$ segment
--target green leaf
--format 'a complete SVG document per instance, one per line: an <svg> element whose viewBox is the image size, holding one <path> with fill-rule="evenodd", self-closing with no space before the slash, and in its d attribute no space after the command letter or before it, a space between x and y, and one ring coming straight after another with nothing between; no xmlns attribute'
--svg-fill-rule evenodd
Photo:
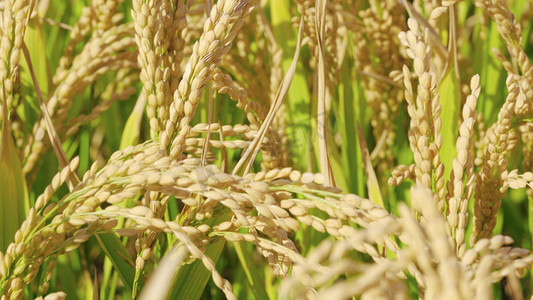
<svg viewBox="0 0 533 300"><path fill-rule="evenodd" d="M297 65L296 71L294 75L284 104L286 109L287 127L287 134L291 141L291 154L296 167L300 169L305 169L309 159L313 159L313 150L309 148L308 142L311 135L311 118L317 116L311 116L311 98L303 65L301 59ZM285 0L275 0L270 2L270 9L272 26L274 35L279 46L283 51L283 68L285 72L289 69L293 58L293 54L297 43L296 38L296 32L291 23L291 1Z"/></svg>
<svg viewBox="0 0 533 300"><path fill-rule="evenodd" d="M3 110L2 129L0 151L0 246L0 251L5 252L9 243L13 241L16 232L23 221L29 208L29 199L24 175L23 175L18 153L9 130L9 123L7 109L7 105L4 100Z"/></svg>
<svg viewBox="0 0 533 300"><path fill-rule="evenodd" d="M372 165L368 148L364 135L359 125L357 125L357 131L358 135L359 143L361 149L363 164L365 170L368 193L370 200L381 207L385 207L383 199L380 190L379 183Z"/></svg>
<svg viewBox="0 0 533 300"><path fill-rule="evenodd" d="M125 125L122 135L120 143L120 149L123 149L129 146L134 145L138 143L140 134L141 120L142 120L145 103L146 102L145 98L141 95L138 99L136 104L132 112L128 118Z"/></svg>
<svg viewBox="0 0 533 300"><path fill-rule="evenodd" d="M78 250L72 252L57 256L57 267L56 272L58 280L61 284L61 290L67 294L67 300L72 300L77 299L81 296L78 292L79 285L78 280L81 273L80 267L81 261Z"/></svg>
<svg viewBox="0 0 533 300"><path fill-rule="evenodd" d="M205 267L201 261L197 260L190 264L185 265L178 271L170 299L195 300L199 299L203 293L206 285L211 276L211 274ZM212 259L215 265L219 258L225 245L225 241L224 240L208 245L206 248L205 254Z"/></svg>
<svg viewBox="0 0 533 300"><path fill-rule="evenodd" d="M139 300L162 300L167 298L172 286L175 276L183 262L189 255L189 252L185 244L179 242L178 241L160 261L154 272L150 275L150 279L144 287L139 297Z"/></svg>
<svg viewBox="0 0 533 300"><path fill-rule="evenodd" d="M491 49L496 48L505 53L505 46L497 30L497 27L492 20L487 28L479 28L477 36L474 40L473 51L473 65L474 73L480 74L481 84L480 101L479 105L485 121L489 125L496 121L498 111L504 102L507 89L505 87L506 72L503 67L500 61L497 60L493 54Z"/></svg>
<svg viewBox="0 0 533 300"><path fill-rule="evenodd" d="M133 282L135 275L135 271L132 261L127 261L129 254L116 235L112 233L102 233L95 236L105 254L110 260L114 268L117 272L125 286L131 294L133 288Z"/></svg>
<svg viewBox="0 0 533 300"><path fill-rule="evenodd" d="M367 104L364 97L360 79L357 75L355 81L349 72L342 72L339 87L339 94L340 126L343 126L339 130L342 136L342 161L344 168L344 175L347 179L349 187L344 191L355 193L363 197L365 192L364 187L366 183L363 166L357 162L362 162L362 154L360 149L356 131L356 126L357 122L361 124L363 132L366 132L369 125L367 111ZM343 68L348 69L354 62L350 59L346 59L343 64Z"/></svg>
<svg viewBox="0 0 533 300"><path fill-rule="evenodd" d="M236 242L234 245L239 260L248 280L249 285L256 299L268 299L268 297L265 286L265 281L263 277L260 273L261 269L254 263L253 258L252 248L248 247L245 243L241 242Z"/></svg>
<svg viewBox="0 0 533 300"><path fill-rule="evenodd" d="M197 260L192 263L183 265L178 272L175 279L170 299L196 300L201 297L208 282L211 277L211 273L205 267L201 260ZM225 240L221 240L206 246L205 254L216 264L225 246ZM228 212L224 213L222 211L219 217L212 218L207 220L206 224L212 227L216 224L229 220L230 216ZM224 212L227 209L223 209Z"/></svg>
<svg viewBox="0 0 533 300"><path fill-rule="evenodd" d="M441 131L443 142L440 152L441 160L445 167L445 181L449 178L452 168L452 162L456 155L456 143L458 132L458 124L460 100L460 86L455 71L455 67L450 68L450 69L442 80L439 87L439 92L442 109L441 115L442 125Z"/></svg>
<svg viewBox="0 0 533 300"><path fill-rule="evenodd" d="M42 29L42 25L34 19L31 19L26 30L24 41L29 51L34 71L42 92L45 97L48 95L51 79L50 70L47 56L46 55L46 46L43 35ZM22 92L29 93L35 97L36 96L31 76L28 70L27 64L25 60L21 59L20 63L22 71L21 72L21 81L30 87Z"/></svg>
<svg viewBox="0 0 533 300"><path fill-rule="evenodd" d="M439 85L439 94L442 111L440 116L442 123L441 131L442 137L442 146L440 150L440 158L445 167L444 178L445 182L449 179L452 168L452 163L457 154L456 143L458 132L458 126L460 110L460 105L461 99L457 57L457 39L455 23L455 11L451 8L449 11L450 22L448 51L449 55L446 68L446 72Z"/></svg>
<svg viewBox="0 0 533 300"><path fill-rule="evenodd" d="M51 81L51 73L48 60L46 53L46 46L43 35L42 25L36 18L32 18L29 22L25 33L24 40L30 56L34 72L44 98L48 97ZM28 126L37 120L40 114L40 110L36 92L32 78L27 63L25 59L20 59L20 66L21 98L20 104L17 108L17 114Z"/></svg>

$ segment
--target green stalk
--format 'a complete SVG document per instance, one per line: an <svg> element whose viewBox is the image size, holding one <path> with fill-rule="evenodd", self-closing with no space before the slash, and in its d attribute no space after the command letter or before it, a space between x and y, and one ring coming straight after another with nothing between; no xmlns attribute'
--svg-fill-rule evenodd
<svg viewBox="0 0 533 300"><path fill-rule="evenodd" d="M4 252L10 243L14 241L14 236L19 227L25 219L26 213L29 209L29 199L24 175L23 175L18 153L10 133L9 116L7 108L7 100L2 102L3 113L1 138L0 143L0 228L0 251ZM3 99L6 99L5 88L4 86L4 95Z"/></svg>
<svg viewBox="0 0 533 300"><path fill-rule="evenodd" d="M264 276L261 276L261 270L253 261L253 253L251 248L246 244L242 242L237 242L233 244L239 260L248 280L248 283L256 299L260 300L263 299L268 299L268 297L265 286L265 281Z"/></svg>

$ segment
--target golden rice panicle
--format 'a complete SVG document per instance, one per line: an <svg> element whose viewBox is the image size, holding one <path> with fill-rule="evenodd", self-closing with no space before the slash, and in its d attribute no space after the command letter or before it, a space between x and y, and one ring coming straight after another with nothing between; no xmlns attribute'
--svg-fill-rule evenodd
<svg viewBox="0 0 533 300"><path fill-rule="evenodd" d="M344 9L340 3L330 2L326 2L324 13L323 27L324 25L323 41L317 43L317 47L312 50L313 57L318 64L320 51L324 50L324 63L325 75L324 82L327 88L326 89L326 107L328 111L331 109L331 95L335 88L335 82L338 82L340 78L340 72L338 72L343 54L339 53L339 48L342 47L339 32L339 30L344 29L344 22L340 21L341 13ZM312 68L316 68L317 72L319 72L317 66L311 65ZM312 38L314 39L321 38L316 35ZM318 24L316 19L315 22L319 27L322 20ZM321 28L317 31L320 32Z"/></svg>
<svg viewBox="0 0 533 300"><path fill-rule="evenodd" d="M372 264L367 264L349 259L349 253L353 250L360 251L371 246L391 233L398 233L400 229L399 222L395 219L384 219L375 223L369 224L368 228L358 229L350 228L350 234L336 242L327 239L312 250L303 263L298 263L294 266L292 275L284 280L280 288L280 294L282 298L303 298L307 297L323 299L330 297L342 299L357 296L369 297L380 293L379 289L389 296L397 292L401 295L405 292L405 285L396 274L402 270L408 262L401 253L398 253L398 260L389 260L382 257ZM337 280L332 283L333 279L350 274L349 280ZM394 287L393 291L380 288L384 286Z"/></svg>
<svg viewBox="0 0 533 300"><path fill-rule="evenodd" d="M263 159L261 166L263 170L271 170L277 168L282 168L290 165L290 142L287 134L286 111L286 103L285 102L280 107L278 112L275 116L272 125L269 129L269 135L273 142L265 144L262 150ZM263 11L259 11L259 16L264 33L266 37L265 42L267 50L270 56L270 66L268 67L270 72L269 81L269 105L273 105L283 78L283 51L278 45L272 32L271 25L268 21ZM260 62L265 59L259 59ZM260 119L264 120L264 116Z"/></svg>
<svg viewBox="0 0 533 300"><path fill-rule="evenodd" d="M418 22L410 17L408 21L409 31L400 33L399 37L402 43L406 47L408 56L413 59L414 71L419 80L416 93L416 99L414 99L414 91L411 82L411 74L407 66L403 67L405 91L405 97L408 104L408 112L411 119L408 135L409 143L415 159L415 174L417 181L434 191L439 200L438 204L440 212L444 210L444 166L441 161L439 152L442 145L442 136L440 132L442 123L440 117L441 107L437 89L437 77L430 69L430 49L425 40L426 34L422 35Z"/></svg>
<svg viewBox="0 0 533 300"><path fill-rule="evenodd" d="M70 68L67 72L65 79L59 84L50 97L47 103L48 112L53 120L54 124L58 124L58 127L67 126L68 113L73 104L72 100L75 95L81 92L105 73L118 70L137 68L136 55L133 51L129 50L135 45L135 41L133 37L133 28L128 24L111 27L99 36L92 36L84 46L82 50L74 59ZM23 152L23 171L26 175L33 170L40 156L49 146L45 137L45 122L43 117L33 124L32 135L28 136Z"/></svg>
<svg viewBox="0 0 533 300"><path fill-rule="evenodd" d="M196 260L227 299L237 299L231 283L223 277L209 251L212 246L240 243L249 259L261 258L262 275L248 287L235 283L239 294L268 288L267 297L314 299L408 299L414 296L430 299L493 299L494 284L501 284L511 298L521 298L520 279L533 264L532 250L512 247L513 238L492 234L504 193L509 189L527 188L528 195L533 198L533 88L533 72L521 36L533 13L533 4L528 3L518 24L504 0L475 0L474 5L456 0L313 1L299 0L279 13L274 2L249 0L131 0L133 21L123 20L121 0L91 0L89 7L69 10L82 16L72 28L34 13L39 24L44 21L67 30L64 51L45 102L60 140L69 154L80 150L84 169L88 161L96 161L79 184L72 185L80 159L76 158L55 175L35 202L10 245L0 253L0 300L44 295L40 299L65 299L65 293L51 293L64 284L56 276L58 257L83 245L92 236L108 231L128 237L126 261L135 267L132 298L137 296L141 279L153 279L152 267L167 263L157 260L177 244L185 251L176 268ZM389 183L395 187L408 178L414 183L407 199L391 198L386 207L328 185L328 175L316 172L318 158L310 155L306 172L289 167L291 160L288 121L318 110L332 113L328 125L341 131L348 117L360 122L373 148L371 159L381 182L398 160L407 163L394 168ZM476 75L459 89L465 101L458 123L456 150L448 183L443 180L444 167L439 154L442 147L439 81L449 57L442 38L453 35L451 24L458 25L457 44L470 39L489 46L500 37L494 29L488 41L484 36L486 24L470 24L486 12L492 19L510 53L493 52L502 65L489 69L509 72L506 99L495 124L485 124L475 108L480 94L480 78ZM2 12L0 68L12 114L19 119L11 128L19 146L31 196L40 189L42 179L32 182L41 162L52 145L45 135L50 126L27 102L17 108L16 98L28 89L18 78L18 55L25 28L34 1L26 0L0 0ZM102 114L117 101L133 97L140 122L146 117L150 132L149 141L117 151L108 158L107 152L117 146L116 132L104 132L110 116ZM309 87L304 98L282 104L276 116L266 116L283 81L284 51L296 40L278 33L288 19L302 21L304 44L291 89ZM339 186L359 190L363 181L343 143L354 141L346 127L348 139L330 147L334 171L340 170ZM479 45L462 45L455 66L464 81L473 71L485 73L486 55L474 57ZM258 168L252 158L243 176L228 174L238 154L251 147L261 152L260 172L249 174L250 167ZM227 278L239 280L258 275L245 264ZM405 124L402 109L410 115L407 137L396 133ZM354 107L338 103L337 98L368 102ZM119 107L118 123L125 118L130 103ZM116 285L115 294L128 293L130 283ZM517 145L522 161L506 160ZM473 214L472 235L467 235L468 214ZM234 100L233 105L213 102L221 98ZM88 259L90 271L102 262ZM407 147L413 151L414 163L406 155ZM36 30L46 35L49 25ZM291 110L309 105L303 113ZM296 157L293 161L305 164L305 158ZM245 113L248 124L238 124ZM403 185L392 196L402 195ZM270 274L282 277L272 282ZM96 279L101 277L101 268L97 268ZM81 251L94 247L89 242ZM262 128L266 118L271 126ZM325 4L325 13L316 5ZM61 187L67 181L69 192ZM99 256L109 254L96 249Z"/></svg>
<svg viewBox="0 0 533 300"><path fill-rule="evenodd" d="M74 60L76 48L91 31L94 30L96 35L100 35L105 31L115 26L122 17L121 15L116 13L117 7L122 0L112 0L108 1L102 0L96 0L91 2L91 5L83 8L79 19L70 31L70 38L63 55L59 61L59 65L52 79L54 86L58 86L68 75L68 70Z"/></svg>
<svg viewBox="0 0 533 300"><path fill-rule="evenodd" d="M476 0L472 2L477 6L481 8L490 15L496 24L498 32L507 44L507 48L512 58L516 59L520 68L522 75L531 83L533 79L533 69L531 66L529 59L522 46L522 30L520 26L520 23L516 22L514 15L509 9L505 0ZM531 87L527 90L533 92Z"/></svg>
<svg viewBox="0 0 533 300"><path fill-rule="evenodd" d="M496 219L501 203L503 196L507 190L508 186L504 184L503 175L507 167L507 161L503 155L515 145L511 131L515 105L520 94L519 79L517 75L509 75L506 84L509 93L502 108L499 112L497 122L488 129L485 138L485 147L482 166L480 171L476 177L474 190L473 227L472 235L470 237L470 244L474 244L478 239L490 237L496 224Z"/></svg>
<svg viewBox="0 0 533 300"><path fill-rule="evenodd" d="M362 23L356 28L352 29L355 37L355 44L356 50L354 60L364 89L365 97L371 109L372 118L370 119L373 135L380 141L374 151L377 155L371 159L378 161L378 177L385 178L379 174L385 174L391 169L395 162L392 150L396 136L391 120L397 117L399 107L403 100L402 86L389 79L389 74L394 71L401 70L402 66L407 63L406 57L399 52L400 42L397 37L400 32L405 29L405 21L398 12L404 10L403 6L395 1L372 1L369 8L358 12ZM380 59L380 64L373 63L371 59L372 55Z"/></svg>
<svg viewBox="0 0 533 300"><path fill-rule="evenodd" d="M215 263L206 255L184 234L177 234L176 234L180 240L184 241L192 255L194 257L202 261L203 265L210 271L214 283L218 287L223 291L226 298L229 299L237 299L233 291L231 283L227 280L222 277L216 269Z"/></svg>
<svg viewBox="0 0 533 300"><path fill-rule="evenodd" d="M466 277L465 269L456 258L453 243L449 238L448 231L448 225L441 213L437 208L436 198L429 189L421 185L415 185L411 190L412 206L422 214L421 223L427 237L427 241L432 257L432 261L437 261L436 269L436 273L439 283L428 280L426 294L429 298L452 299L465 299L472 296L464 278Z"/></svg>
<svg viewBox="0 0 533 300"><path fill-rule="evenodd" d="M334 84L337 80L339 75L337 71L340 67L342 56L339 51L341 41L339 31L344 31L346 26L341 12L344 10L343 4L350 5L347 3L340 3L332 1L325 6L325 37L324 42L325 52L326 78L326 84L331 93L334 89ZM292 16L292 22L295 27L299 26L301 19L303 19L303 24L302 31L303 35L302 46L308 45L311 55L308 65L315 70L318 60L318 53L319 49L317 41L317 25L315 1L307 0L296 0L296 7L300 16Z"/></svg>
<svg viewBox="0 0 533 300"><path fill-rule="evenodd" d="M493 262L493 258L490 256L485 256L480 260L479 264L475 270L474 277L472 280L472 284L474 285L476 297L480 299L493 299L493 289L491 283L491 271Z"/></svg>
<svg viewBox="0 0 533 300"><path fill-rule="evenodd" d="M118 21L122 20L123 16L121 13L117 13L117 8L123 0L110 0L112 1L104 0L94 0L91 4L95 9L95 13L97 21L95 34L99 35L107 30L112 27L117 25Z"/></svg>
<svg viewBox="0 0 533 300"><path fill-rule="evenodd" d="M224 73L218 68L213 71L212 78L212 87L220 94L226 94L233 100L237 102L236 106L246 112L246 116L252 127L259 129L261 125L259 121L263 121L267 113L262 105L256 101L249 100L247 90L239 83L233 80L230 75Z"/></svg>
<svg viewBox="0 0 533 300"><path fill-rule="evenodd" d="M247 26L236 35L241 40L236 40L236 47L230 51L230 55L224 55L219 67L224 70L227 74L237 78L236 82L244 88L248 94L248 98L253 99L259 105L263 106L267 112L270 105L270 93L266 93L261 83L269 81L269 68L264 62L256 63L267 53L265 42L256 26ZM248 40L250 35L257 36L258 40L258 49L253 51L250 47ZM250 62L249 55L256 57L253 61ZM251 19L247 24L254 23ZM244 43L246 47L242 46Z"/></svg>
<svg viewBox="0 0 533 300"><path fill-rule="evenodd" d="M152 254L152 250L155 245L154 240L156 240L159 233L148 228L140 234L139 234L135 243L135 248L137 256L135 260L135 276L133 289L132 293L135 298L137 295L138 289L137 285L140 277L144 271L146 263L150 258ZM141 200L142 205L134 207L134 209L145 209L146 213L142 214L150 218L157 217L158 209L152 208L158 201L159 194L155 192L145 192L144 196ZM142 222L138 222L142 224L149 225Z"/></svg>
<svg viewBox="0 0 533 300"><path fill-rule="evenodd" d="M328 2L326 6L325 17L325 38L324 42L326 51L325 62L327 74L326 84L330 90L329 92L334 91L334 84L337 80L339 75L338 71L340 67L342 55L339 55L339 49L341 41L339 31L345 30L345 23L343 19L342 12L345 8L344 3L332 2ZM311 56L309 64L312 69L316 68L319 48L317 43L316 20L316 14L315 1L309 0L296 0L296 7L300 15L292 18L292 22L297 27L303 17L303 38L302 45L307 45L310 50Z"/></svg>
<svg viewBox="0 0 533 300"><path fill-rule="evenodd" d="M246 149L251 143L250 141L240 140L230 140L224 141L214 140L210 139L207 143L210 148L221 148L223 147L231 149ZM195 153L205 146L206 142L206 138L188 138L185 143L187 144L186 152L191 153ZM210 156L211 152L209 151L206 155Z"/></svg>
<svg viewBox="0 0 533 300"><path fill-rule="evenodd" d="M292 241L288 237L287 233L281 228L273 228L274 233L270 232L273 237L271 243L267 243L260 238L260 236L256 230L250 230L251 233L256 239L255 243L259 252L267 259L268 263L272 269L274 275L280 277L284 277L287 275L294 260L294 256L298 254L296 247ZM262 230L263 235L266 230ZM279 247L278 245L282 245L284 247Z"/></svg>
<svg viewBox="0 0 533 300"><path fill-rule="evenodd" d="M342 20L341 13L344 9L341 3L337 3L333 2L326 6L325 42L326 56L326 67L328 71L329 87L334 87L335 82L338 82L340 75L340 65L342 62L339 53L341 40L339 32L345 29Z"/></svg>
<svg viewBox="0 0 533 300"><path fill-rule="evenodd" d="M524 155L524 159L522 165L523 170L533 170L533 124L529 123L520 127L522 134L521 134L523 146L522 149ZM527 188L526 192L529 198L533 198L533 188Z"/></svg>
<svg viewBox="0 0 533 300"><path fill-rule="evenodd" d="M473 151L474 127L476 115L476 106L480 91L479 80L479 75L475 75L471 80L470 84L471 94L467 97L466 102L463 107L462 116L463 121L459 129L459 135L456 142L457 156L453 161L453 167L447 190L448 190L447 201L448 206L447 217L448 224L451 228L451 236L454 240L456 255L461 258L466 250L465 237L465 231L468 220L468 210L469 200L472 196L475 176L474 173L474 160Z"/></svg>
<svg viewBox="0 0 533 300"><path fill-rule="evenodd" d="M518 174L518 170L516 169L509 172L505 172L502 175L505 181L506 185L513 189L519 189L529 187L529 188L533 188L533 173L530 171L526 172L522 174Z"/></svg>
<svg viewBox="0 0 533 300"><path fill-rule="evenodd" d="M279 46L272 32L270 27L271 25L262 12L260 20L262 21L265 33L267 37L267 48L271 59L269 87L270 99L270 103L273 103L274 100L279 87L282 81L283 75L283 50ZM284 121L283 119L278 122Z"/></svg>
<svg viewBox="0 0 533 300"><path fill-rule="evenodd" d="M149 208L144 206L137 206L133 208L124 210L123 215L133 220L140 225L155 233L164 231L173 233L179 241L184 243L191 255L196 259L200 260L211 273L216 286L220 288L228 299L236 299L233 293L231 284L220 275L216 269L214 262L204 253L192 238L191 235L198 234L203 232L197 228L191 227L186 228L174 222L166 222L156 216L153 215L153 211ZM139 252L135 261L136 269L144 270L144 264L151 256L151 245L142 245L139 243L152 242L154 238L147 235L143 238L138 240L135 246ZM120 208L116 207L113 211L120 211ZM209 230L209 225L206 229ZM136 291L133 292L135 296Z"/></svg>
<svg viewBox="0 0 533 300"><path fill-rule="evenodd" d="M481 166L483 163L484 149L485 145L484 141L485 135L486 137L487 125L485 121L484 122L484 117L483 113L477 112L476 115L475 125L474 128L475 138L473 142L474 144L475 158L474 163L476 168Z"/></svg>
<svg viewBox="0 0 533 300"><path fill-rule="evenodd" d="M520 84L521 91L525 94L527 99L533 98L533 88L531 84L533 81L533 69L526 53L522 45L522 29L519 22L516 22L514 15L509 9L506 1L499 0L495 1L478 0L473 3L487 12L496 24L499 33L506 43L509 52L513 61L511 64L496 48L494 52L496 56L503 64L509 75L513 74L522 76L522 84ZM520 98L516 105L517 113L531 112L532 109L530 101L520 101ZM518 75L517 64L521 74ZM525 14L528 15L526 10Z"/></svg>
<svg viewBox="0 0 533 300"><path fill-rule="evenodd" d="M3 2L5 6L2 15L2 28L0 56L0 60L3 64L0 67L0 82L2 82L5 89L5 97L8 97L2 101L7 101L8 111L14 111L13 109L17 104L13 94L14 85L17 83L19 74L19 64L21 53L21 48L26 29L28 19L30 12L30 0L7 0Z"/></svg>
<svg viewBox="0 0 533 300"><path fill-rule="evenodd" d="M493 294L483 290L483 287L492 291L491 285L484 281L492 282L501 280L504 278L511 282L511 290L506 293L516 296L522 293L519 282L517 280L525 275L525 270L531 267L533 260L533 256L530 250L519 248L512 248L508 246L514 242L511 237L498 235L488 239L486 238L480 239L474 244L472 248L466 251L461 263L469 269L470 285L475 292L477 297L488 297ZM486 299L493 299L491 297Z"/></svg>
<svg viewBox="0 0 533 300"><path fill-rule="evenodd" d="M178 87L180 79L183 73L182 62L185 55L184 51L186 47L185 35L186 35L189 25L187 21L187 14L192 1L184 0L173 0L171 3L171 11L173 11L173 15L172 22L167 34L170 34L170 43L168 49L168 54L166 57L167 61L163 61L170 69L170 97L166 100L170 102L165 104L167 107L167 114L168 112L168 108L170 104L172 100L172 96Z"/></svg>
<svg viewBox="0 0 533 300"><path fill-rule="evenodd" d="M213 80L218 81L222 79L227 82L229 90L238 87L241 91L237 107L244 108L247 117L253 127L259 128L261 123L265 120L269 107L273 104L283 77L282 61L283 57L273 33L271 26L262 9L258 9L250 18L249 25L239 31L234 43L236 47L228 54L224 56L220 68L229 71L222 77L213 74ZM287 139L285 117L285 106L281 105L271 125L267 130L268 142L261 145L262 157L261 168L266 171L280 167L286 167L289 163L289 154L288 143L281 142ZM218 82L214 85L220 94L225 92L225 88ZM252 48L249 41L251 35L257 42L257 49ZM260 83L269 83L269 89L266 93ZM233 81L229 75L236 77L241 82ZM254 60L249 60L251 55Z"/></svg>
<svg viewBox="0 0 533 300"><path fill-rule="evenodd" d="M125 199L135 196L143 187L134 184L118 185L109 185L110 181L117 180L129 173L131 175L142 170L143 166L130 159L125 161L120 160L113 164L109 164L96 174L84 176L84 181L57 203L48 204L45 209L37 212L33 208L16 237L15 242L11 244L2 263L5 270L14 270L10 276L10 280L24 279L21 283L22 289L37 275L40 266L45 259L49 265L45 278L45 284L41 287L42 293L46 291L57 256L66 251L72 251L88 239L91 235L100 230L108 230L117 224L103 221L117 217L109 209L107 214L96 214L96 210L102 203L107 202L111 204L120 202ZM138 159L146 164L144 168L148 167L161 156L161 151L150 151L151 155L146 155L149 149L145 145L141 145L136 148L142 151ZM3 282L0 286L0 292L3 293L6 286L9 282ZM60 176L66 176L68 170L64 169ZM69 169L76 164L75 159ZM80 228L86 223L87 227Z"/></svg>
<svg viewBox="0 0 533 300"><path fill-rule="evenodd" d="M171 71L169 50L170 42L174 40L172 35L177 33L168 30L174 23L174 9L169 1L151 1L147 2L138 0L134 0L132 14L134 21L136 36L136 41L139 50L138 61L141 68L140 78L143 85L142 93L147 99L147 107L146 111L150 124L150 131L152 139L158 137L164 123L168 116L168 106L171 101L170 81Z"/></svg>
<svg viewBox="0 0 533 300"><path fill-rule="evenodd" d="M64 50L64 54L59 61L59 65L52 79L54 86L56 86L66 78L68 74L67 70L72 63L74 57L74 53L77 45L88 35L93 28L93 20L95 16L92 8L89 6L83 8L81 12L81 16L70 32L70 38L69 42Z"/></svg>
<svg viewBox="0 0 533 300"><path fill-rule="evenodd" d="M264 143L261 148L263 161L261 162L261 166L262 170L267 171L279 168L284 168L291 164L288 155L290 154L289 149L286 148L282 141L286 140L287 137L284 131L285 127L282 122L277 124L283 126L277 127L273 126L268 130L269 136L269 143ZM284 114L285 110L281 108L279 112ZM283 107L284 105L280 106Z"/></svg>
<svg viewBox="0 0 533 300"><path fill-rule="evenodd" d="M43 299L43 296L41 296L34 299L36 300L62 300L66 299L66 293L62 292L53 292L55 293L51 293L47 294Z"/></svg>
<svg viewBox="0 0 533 300"><path fill-rule="evenodd" d="M269 84L271 73L271 66L267 63L272 59L268 47L274 38L268 21L261 22L263 13L258 9L255 13L250 15L245 27L239 30L235 38L234 45L228 54L223 57L220 67L236 78L246 89L250 97L267 108L270 106L272 95L269 90L265 93L265 86ZM249 41L252 36L257 43L257 48L253 47ZM249 59L251 55L254 59Z"/></svg>
<svg viewBox="0 0 533 300"><path fill-rule="evenodd" d="M29 212L27 217L15 235L15 239L8 247L4 255L0 255L0 273L2 276L2 285L0 285L0 294L13 298L20 298L26 285L34 279L37 274L44 259L26 260L21 262L17 259L22 256L31 257L31 253L36 252L36 245L26 245L25 240L31 237L30 234L42 218L38 215L33 207ZM41 240L36 240L37 244Z"/></svg>
<svg viewBox="0 0 533 300"><path fill-rule="evenodd" d="M199 41L195 43L192 53L179 86L174 95L174 99L170 108L170 115L160 139L162 147L170 146L171 157L176 158L180 156L184 147L184 142L190 131L190 122L197 106L206 83L212 72L220 63L221 57L229 51L232 42L243 23L243 19L250 13L255 1L240 0L221 0L212 9L209 17L204 24L204 31ZM179 133L175 137L176 124L180 125Z"/></svg>
<svg viewBox="0 0 533 300"><path fill-rule="evenodd" d="M60 186L65 183L67 179L71 174L75 172L79 164L79 158L78 156L71 160L69 165L65 166L60 172L55 175L51 181L51 184L47 186L42 194L38 196L35 202L35 210L39 211L47 206L48 202Z"/></svg>
<svg viewBox="0 0 533 300"><path fill-rule="evenodd" d="M406 165L399 165L394 168L391 173L391 177L388 180L388 184L394 187L399 185L405 180L409 179L413 181L417 180L416 179L415 174L415 166L416 165L412 164L408 166Z"/></svg>
<svg viewBox="0 0 533 300"><path fill-rule="evenodd" d="M80 126L88 122L96 119L112 105L116 101L123 101L128 99L137 92L133 84L139 80L139 75L135 72L129 69L118 69L115 79L112 82L108 84L104 91L100 95L102 102L95 105L89 114L81 114L76 117L71 118L66 125L64 124L57 124L55 127L58 132L63 132L63 139L64 139L73 135L80 129ZM93 149L97 149L101 146L96 143L90 145L96 148ZM106 162L103 156L99 159L102 164ZM101 152L96 155L102 155Z"/></svg>
<svg viewBox="0 0 533 300"><path fill-rule="evenodd" d="M137 257L135 261L136 279L134 283L134 296L137 293L136 286L138 278L144 270L145 262L151 257L153 248L155 245L154 240L158 238L158 233L150 228L148 228L141 234L140 234L135 244L137 252ZM161 195L159 192L147 191L141 199L141 206L137 206L137 208L149 208L148 213L155 218L163 218L168 205L169 195ZM163 165L170 160L164 158L157 161L162 165ZM167 182L172 182L175 178L172 176L168 176ZM159 179L160 182L166 179Z"/></svg>
<svg viewBox="0 0 533 300"><path fill-rule="evenodd" d="M303 37L302 45L308 45L312 53L316 53L317 44L316 35L315 1L309 0L296 0L295 3L300 16L293 18L293 24L299 24L302 17L304 19L303 26ZM316 56L312 55L312 59L309 64L314 67L316 63Z"/></svg>

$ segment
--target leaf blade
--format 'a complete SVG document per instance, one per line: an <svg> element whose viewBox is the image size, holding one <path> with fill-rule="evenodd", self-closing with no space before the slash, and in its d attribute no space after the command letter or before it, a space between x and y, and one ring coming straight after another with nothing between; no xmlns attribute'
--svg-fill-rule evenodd
<svg viewBox="0 0 533 300"><path fill-rule="evenodd" d="M135 270L133 266L133 262L128 262L124 259L129 256L125 248L115 234L111 233L103 233L95 235L97 240L105 254L110 260L115 269L122 280L125 286L131 294L133 288L133 282L135 275Z"/></svg>

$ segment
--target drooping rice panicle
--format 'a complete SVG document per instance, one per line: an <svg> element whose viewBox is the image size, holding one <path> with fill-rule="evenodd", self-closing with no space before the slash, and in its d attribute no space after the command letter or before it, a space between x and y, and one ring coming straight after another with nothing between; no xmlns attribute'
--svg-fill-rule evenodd
<svg viewBox="0 0 533 300"><path fill-rule="evenodd" d="M485 151L480 172L476 174L474 198L473 221L473 231L469 241L472 245L478 238L489 238L496 224L496 220L497 214L501 206L501 200L508 187L503 181L503 174L507 167L507 161L503 155L514 146L512 133L511 131L514 108L518 98L524 96L519 89L516 75L510 75L507 80L507 86L509 93L503 106L498 115L498 121L488 129L485 138Z"/></svg>
<svg viewBox="0 0 533 300"><path fill-rule="evenodd" d="M405 95L408 105L408 111L410 118L409 142L414 155L415 163L415 177L425 186L435 190L438 201L439 210L444 211L444 166L441 161L439 152L442 145L442 136L440 132L442 122L440 118L441 107L437 87L438 82L435 73L430 71L430 57L428 45L424 42L428 32L422 36L421 29L415 19L409 19L409 32L402 32L399 36L403 45L407 47L407 53L413 60L414 71L419 81L416 92L416 99L411 82L411 74L407 66L403 68L405 90Z"/></svg>
<svg viewBox="0 0 533 300"><path fill-rule="evenodd" d="M473 145L472 141L475 118L475 110L480 91L479 82L479 76L477 75L472 78L470 86L472 93L468 96L462 112L463 121L459 129L459 136L456 144L457 150L457 157L453 162L453 168L450 179L448 189L448 209L447 216L449 224L451 227L451 234L454 239L454 243L456 246L456 255L461 258L466 249L465 240L465 232L468 221L468 211L469 201L473 194L474 168Z"/></svg>
<svg viewBox="0 0 533 300"><path fill-rule="evenodd" d="M170 108L170 117L166 124L161 136L161 143L164 148L170 145L170 152L172 157L178 157L181 155L183 141L191 130L189 125L208 77L213 70L220 61L221 57L228 51L232 41L243 23L243 19L248 15L253 7L253 1L219 1L212 9L209 18L204 24L204 31L200 39L195 45L185 72L177 90L174 94L174 99ZM179 125L180 131L176 136L175 133L175 125Z"/></svg>

